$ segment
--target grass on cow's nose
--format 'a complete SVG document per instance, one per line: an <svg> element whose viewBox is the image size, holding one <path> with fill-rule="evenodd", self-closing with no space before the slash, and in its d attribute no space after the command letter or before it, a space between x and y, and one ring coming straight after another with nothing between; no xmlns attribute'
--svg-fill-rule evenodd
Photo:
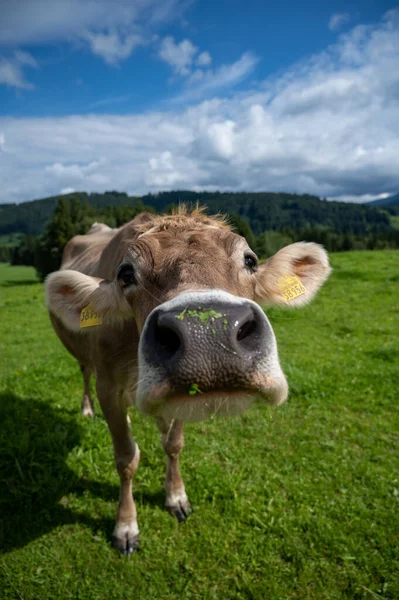
<svg viewBox="0 0 399 600"><path fill-rule="evenodd" d="M190 396L194 396L198 394L202 394L203 392L199 389L198 384L194 383L190 385L189 392L188 392Z"/></svg>
<svg viewBox="0 0 399 600"><path fill-rule="evenodd" d="M208 324L210 320L212 322L217 319L227 316L225 314L218 312L213 309L204 308L198 307L198 309L189 309L185 308L176 318L183 321L186 318L194 318L199 319L200 324Z"/></svg>

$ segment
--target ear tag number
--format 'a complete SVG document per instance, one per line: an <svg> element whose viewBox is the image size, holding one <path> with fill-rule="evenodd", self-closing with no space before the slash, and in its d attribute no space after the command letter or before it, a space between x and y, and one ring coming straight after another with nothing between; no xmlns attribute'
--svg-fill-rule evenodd
<svg viewBox="0 0 399 600"><path fill-rule="evenodd" d="M306 289L299 278L294 275L290 276L286 275L280 278L278 285L281 294L286 302L289 302L306 293Z"/></svg>
<svg viewBox="0 0 399 600"><path fill-rule="evenodd" d="M80 314L80 328L84 328L101 325L103 323L102 314L95 311L93 305L89 304L87 307L83 308Z"/></svg>

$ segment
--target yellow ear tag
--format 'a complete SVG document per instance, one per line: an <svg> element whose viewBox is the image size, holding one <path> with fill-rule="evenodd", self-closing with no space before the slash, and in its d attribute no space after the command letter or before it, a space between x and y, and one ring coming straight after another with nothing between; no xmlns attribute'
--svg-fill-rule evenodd
<svg viewBox="0 0 399 600"><path fill-rule="evenodd" d="M286 302L289 302L306 293L306 289L299 278L294 275L290 276L286 275L280 278L278 284L281 294Z"/></svg>
<svg viewBox="0 0 399 600"><path fill-rule="evenodd" d="M103 323L102 314L95 311L93 305L89 304L87 307L83 308L80 314L80 328L84 328L101 325Z"/></svg>

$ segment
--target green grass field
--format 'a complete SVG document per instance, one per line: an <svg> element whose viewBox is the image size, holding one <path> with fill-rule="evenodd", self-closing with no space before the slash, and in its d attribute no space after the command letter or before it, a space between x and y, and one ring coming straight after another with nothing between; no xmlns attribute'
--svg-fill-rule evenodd
<svg viewBox="0 0 399 600"><path fill-rule="evenodd" d="M269 314L279 342L280 356L291 387L290 401L278 408L257 405L240 417L186 425L186 446L181 458L182 472L194 511L186 523L179 526L163 508L164 457L155 424L131 409L132 427L141 450L141 462L134 484L141 536L141 551L128 558L119 555L109 544L119 491L108 428L98 409L94 420L85 420L79 413L82 388L79 369L53 333L44 304L43 286L37 283L32 268L0 266L0 599L13 599L132 599L136 600L205 599L289 600L360 599L399 599L399 426L398 407L399 367L399 251L349 253L332 256L334 273L313 304L299 311L271 310Z"/></svg>

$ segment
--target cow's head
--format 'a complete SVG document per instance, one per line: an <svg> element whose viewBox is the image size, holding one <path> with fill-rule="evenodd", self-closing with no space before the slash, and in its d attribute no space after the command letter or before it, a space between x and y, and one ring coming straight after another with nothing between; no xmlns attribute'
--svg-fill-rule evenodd
<svg viewBox="0 0 399 600"><path fill-rule="evenodd" d="M231 231L222 219L208 217L198 210L190 214L181 209L177 214L166 216L141 215L119 231L104 251L100 263L100 273L107 273L108 279L94 278L76 271L62 270L49 276L47 280L47 299L50 310L71 330L79 330L80 311L90 304L103 315L103 326L118 327L117 321L135 318L140 337L138 383L136 397L137 407L147 414L195 421L215 412L231 414L243 410L259 396L273 404L280 404L287 398L288 387L279 363L275 337L269 321L257 303L295 307L308 303L328 276L330 269L326 252L317 244L301 242L289 245L261 265L244 239ZM91 329L80 329L83 335Z"/></svg>

